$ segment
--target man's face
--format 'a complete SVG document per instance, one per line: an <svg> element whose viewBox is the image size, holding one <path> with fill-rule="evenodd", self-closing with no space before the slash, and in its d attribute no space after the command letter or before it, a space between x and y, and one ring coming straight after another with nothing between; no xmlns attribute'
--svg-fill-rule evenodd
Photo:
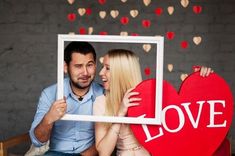
<svg viewBox="0 0 235 156"><path fill-rule="evenodd" d="M89 53L85 55L78 53L72 53L71 60L68 66L65 62L65 67L64 71L70 76L71 82L73 86L79 89L84 89L89 87L95 76L96 68L96 64L93 57L92 53Z"/></svg>

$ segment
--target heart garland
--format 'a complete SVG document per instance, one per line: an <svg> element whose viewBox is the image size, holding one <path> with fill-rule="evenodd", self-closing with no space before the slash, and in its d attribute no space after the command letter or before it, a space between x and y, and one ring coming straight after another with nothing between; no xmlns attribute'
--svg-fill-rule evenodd
<svg viewBox="0 0 235 156"><path fill-rule="evenodd" d="M143 48L145 52L149 52L151 49L151 44L143 44Z"/></svg>
<svg viewBox="0 0 235 156"><path fill-rule="evenodd" d="M142 26L145 28L149 28L151 25L151 21L149 20L142 20Z"/></svg>
<svg viewBox="0 0 235 156"><path fill-rule="evenodd" d="M168 10L168 14L171 15L174 13L174 7L172 6L170 6L166 9Z"/></svg>
<svg viewBox="0 0 235 156"><path fill-rule="evenodd" d="M197 45L199 45L201 43L202 39L200 36L197 36L193 37L193 42Z"/></svg>
<svg viewBox="0 0 235 156"><path fill-rule="evenodd" d="M103 19L106 17L106 11L100 11L99 14L100 18Z"/></svg>
<svg viewBox="0 0 235 156"><path fill-rule="evenodd" d="M112 10L111 9L110 14L112 18L116 18L119 14L119 11L117 10Z"/></svg>
<svg viewBox="0 0 235 156"><path fill-rule="evenodd" d="M71 13L67 15L67 19L71 22L75 21L76 17L76 14L72 13Z"/></svg>
<svg viewBox="0 0 235 156"><path fill-rule="evenodd" d="M129 22L129 18L125 16L126 17L121 17L120 22L122 23L120 24L127 25Z"/></svg>
<svg viewBox="0 0 235 156"><path fill-rule="evenodd" d="M130 15L134 18L139 14L138 10L130 10Z"/></svg>

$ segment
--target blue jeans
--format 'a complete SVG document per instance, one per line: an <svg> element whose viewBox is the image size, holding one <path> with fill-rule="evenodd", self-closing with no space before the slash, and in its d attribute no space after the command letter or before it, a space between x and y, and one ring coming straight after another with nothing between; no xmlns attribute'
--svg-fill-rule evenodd
<svg viewBox="0 0 235 156"><path fill-rule="evenodd" d="M45 156L81 156L81 154L77 153L65 153L54 151L49 151L51 150L47 151L44 155Z"/></svg>

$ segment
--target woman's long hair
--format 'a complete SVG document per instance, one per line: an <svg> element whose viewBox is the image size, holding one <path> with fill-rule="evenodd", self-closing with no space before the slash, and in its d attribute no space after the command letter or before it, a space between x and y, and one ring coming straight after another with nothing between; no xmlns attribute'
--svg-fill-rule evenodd
<svg viewBox="0 0 235 156"><path fill-rule="evenodd" d="M110 116L114 116L118 113L119 107L125 94L127 90L134 87L139 83L142 81L141 73L140 68L139 59L132 51L121 49L112 49L114 50L110 50L107 54L109 58L110 64L110 86L109 90L106 91L106 112L105 114Z"/></svg>

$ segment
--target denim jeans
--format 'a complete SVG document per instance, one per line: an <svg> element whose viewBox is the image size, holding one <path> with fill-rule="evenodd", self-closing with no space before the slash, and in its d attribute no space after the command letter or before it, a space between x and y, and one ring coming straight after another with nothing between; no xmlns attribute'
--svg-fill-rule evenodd
<svg viewBox="0 0 235 156"><path fill-rule="evenodd" d="M44 155L45 156L81 156L81 154L77 153L65 153L54 151L49 151L51 150L47 151Z"/></svg>

